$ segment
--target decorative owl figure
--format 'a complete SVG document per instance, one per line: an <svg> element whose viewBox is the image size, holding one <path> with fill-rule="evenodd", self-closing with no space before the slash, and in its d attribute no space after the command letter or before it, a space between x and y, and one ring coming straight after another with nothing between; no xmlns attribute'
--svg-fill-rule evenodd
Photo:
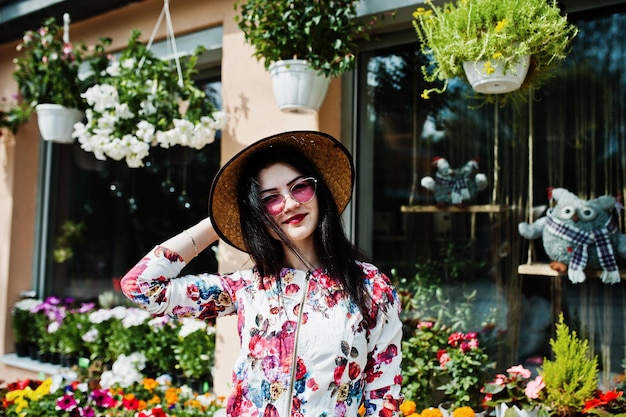
<svg viewBox="0 0 626 417"><path fill-rule="evenodd" d="M459 168L452 169L449 163L446 159L436 156L433 160L433 164L437 169L435 178L428 176L422 178L421 185L428 190L433 192L435 200L438 205L445 205L449 204L458 205L470 203L474 201L478 192L486 188L488 183L486 175L478 172L478 162L476 158L469 161L463 166Z"/></svg>
<svg viewBox="0 0 626 417"><path fill-rule="evenodd" d="M616 283L620 281L620 275L616 259L616 254L626 260L626 235L617 233L617 226L614 214L616 209L616 198L607 195L591 200L583 200L574 194L563 188L552 189L550 199L556 202L555 206L547 210L546 216L540 218L531 224L523 222L518 225L519 235L531 240L542 237L545 252L551 260L550 267L560 272L567 271L570 282L579 283L585 280L584 268L601 270L601 280L605 283Z"/></svg>

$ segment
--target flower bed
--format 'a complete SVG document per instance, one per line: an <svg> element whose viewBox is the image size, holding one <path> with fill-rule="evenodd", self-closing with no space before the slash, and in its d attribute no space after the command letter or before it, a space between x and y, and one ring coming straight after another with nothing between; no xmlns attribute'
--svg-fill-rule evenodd
<svg viewBox="0 0 626 417"><path fill-rule="evenodd" d="M147 364L144 372L146 376L169 375L210 381L214 360L215 328L212 323L189 318L178 320L162 317L153 318L146 311L133 307L118 306L110 308L97 308L94 303L79 303L74 300L49 297L45 300L19 301L12 310L12 321L15 340L30 343L31 358L56 363L49 357L64 358L69 366L78 364L79 360L86 364L98 361L102 370L110 370L113 363L121 357L139 353L143 355Z"/></svg>
<svg viewBox="0 0 626 417"><path fill-rule="evenodd" d="M185 417L210 417L223 408L223 398L219 398L211 393L202 393L185 384L177 386L169 375L163 375L157 378L144 378L140 372L145 366L145 356L139 352L128 356L122 355L114 364L111 370L94 377L92 367L78 367L42 380L24 380L0 386L0 415L26 417L30 416L37 417L53 416L65 417L78 416L101 417L108 416L131 417L166 417L170 416Z"/></svg>

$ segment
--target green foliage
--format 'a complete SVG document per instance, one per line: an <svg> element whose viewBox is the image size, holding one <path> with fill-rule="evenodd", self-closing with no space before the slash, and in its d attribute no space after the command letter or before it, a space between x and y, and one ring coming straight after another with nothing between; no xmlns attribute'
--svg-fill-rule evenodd
<svg viewBox="0 0 626 417"><path fill-rule="evenodd" d="M17 99L9 100L4 97L0 101L0 128L8 128L11 132L16 133L19 126L26 122L29 119L32 112L32 108L28 103L22 102L18 102Z"/></svg>
<svg viewBox="0 0 626 417"><path fill-rule="evenodd" d="M454 2L447 2L441 7L434 6L431 0L425 0L432 9L418 8L413 15L414 19L413 24L422 47L422 52L432 58L432 65L423 65L422 70L427 81L446 81L451 78L458 77L465 79L463 61L486 61L486 66L491 67L495 60L503 63L504 72L510 72L523 56L530 55L531 61L527 77L519 90L503 95L502 100L526 100L529 92L538 88L547 79L554 75L555 66L567 57L572 39L576 36L578 29L569 23L561 13L556 0L458 0ZM442 93L446 86L442 89L436 88L425 91L423 97L426 98L431 91ZM480 96L483 100L493 100L492 95Z"/></svg>
<svg viewBox="0 0 626 417"><path fill-rule="evenodd" d="M17 50L22 54L15 59L16 66L13 76L19 87L19 91L25 102L32 107L42 103L51 103L63 105L72 108L85 109L85 103L81 96L85 83L90 81L89 77L82 80L79 77L79 70L83 62L92 69L102 65L106 58L104 50L112 42L107 38L102 38L99 45L88 47L82 43L76 45L64 42L63 35L63 28L51 17L36 31L29 30L25 32L22 42L17 46Z"/></svg>
<svg viewBox="0 0 626 417"><path fill-rule="evenodd" d="M554 355L554 360L545 360L542 366L538 371L545 383L545 388L540 395L542 401L549 410L551 415L562 416L570 416L582 411L587 400L593 397L598 387L598 372L597 357L591 355L587 340L579 339L575 331L570 332L569 328L564 322L562 313L556 326L556 338L549 341Z"/></svg>
<svg viewBox="0 0 626 417"><path fill-rule="evenodd" d="M174 352L178 363L176 367L180 369L185 376L198 379L210 377L214 361L215 337L215 328L212 326L208 326L206 322L193 318L181 318L182 325L178 333L178 343L174 348Z"/></svg>
<svg viewBox="0 0 626 417"><path fill-rule="evenodd" d="M54 262L61 263L65 262L73 257L73 246L82 242L83 233L85 228L85 222L75 222L67 219L61 226L61 234L56 239L53 254Z"/></svg>
<svg viewBox="0 0 626 417"><path fill-rule="evenodd" d="M402 343L403 363L403 378L402 391L405 397L415 402L418 409L423 409L437 404L445 399L450 400L457 406L468 405L479 408L481 399L480 388L487 380L493 367L487 351L482 348L492 344L491 333L492 325L482 325L481 334L469 331L477 321L473 314L476 297L476 290L459 296L460 301L452 302L452 294L443 287L432 282L440 282L433 276L418 273L412 280L398 277L395 271L391 271L402 305L402 318L404 325L404 339ZM446 354L449 361L443 366L440 361L442 352ZM459 336L467 337L467 340L460 340ZM434 269L429 272L437 274Z"/></svg>
<svg viewBox="0 0 626 417"><path fill-rule="evenodd" d="M244 33L246 42L255 48L254 56L259 60L264 59L265 68L268 69L271 63L281 60L292 59L300 59L307 60L313 69L319 70L329 77L337 77L354 66L356 40L360 37L365 37L369 24L357 18L356 10L359 0L275 0L270 2L266 0L248 0L243 2L236 2L234 8L241 13L235 19L239 27Z"/></svg>

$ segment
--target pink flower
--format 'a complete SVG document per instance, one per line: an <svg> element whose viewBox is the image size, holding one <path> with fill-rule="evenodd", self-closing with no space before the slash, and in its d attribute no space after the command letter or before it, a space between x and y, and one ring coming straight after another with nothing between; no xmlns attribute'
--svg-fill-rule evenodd
<svg viewBox="0 0 626 417"><path fill-rule="evenodd" d="M527 379L531 377L531 371L525 368L521 365L515 365L506 370L509 374L518 375L525 379Z"/></svg>
<svg viewBox="0 0 626 417"><path fill-rule="evenodd" d="M529 381L524 391L526 396L530 399L537 399L539 396L539 392L546 386L541 376L537 376L534 380Z"/></svg>
<svg viewBox="0 0 626 417"><path fill-rule="evenodd" d="M502 374L497 374L492 384L496 384L501 386L505 385L508 381L506 376Z"/></svg>
<svg viewBox="0 0 626 417"><path fill-rule="evenodd" d="M437 355L439 362L440 366L445 368L445 364L451 360L450 356L447 352L447 351L442 349L441 351L440 349Z"/></svg>
<svg viewBox="0 0 626 417"><path fill-rule="evenodd" d="M428 329L433 327L434 323L429 321L420 321L417 326L418 329Z"/></svg>

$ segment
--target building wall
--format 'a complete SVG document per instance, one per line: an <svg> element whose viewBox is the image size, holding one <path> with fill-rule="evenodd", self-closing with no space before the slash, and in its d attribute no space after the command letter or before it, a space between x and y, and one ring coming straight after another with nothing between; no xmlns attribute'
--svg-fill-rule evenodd
<svg viewBox="0 0 626 417"><path fill-rule="evenodd" d="M325 102L317 115L298 115L281 113L275 104L269 75L252 56L252 49L244 43L244 38L234 21L235 12L232 0L199 1L195 0L178 0L170 4L172 23L177 36L223 24L222 67L223 108L230 116L228 125L222 135L222 162L254 140L282 131L300 129L322 130L339 138L340 133L341 101L341 80L332 80ZM34 116L30 122L19 129L13 147L0 143L0 356L13 351L10 323L10 308L19 298L19 292L32 289L37 187L40 141ZM70 26L71 41L96 42L99 37L107 36L113 39L112 52L124 47L132 29L139 29L147 42L163 6L161 0L146 0ZM238 337L235 330L235 319L229 318L218 321L215 391L222 395L228 392L232 365L238 349ZM0 98L15 95L17 87L11 76L17 42L0 45ZM227 273L246 261L246 255L220 244L220 270ZM18 378L36 376L34 372L0 364L0 376L8 381ZM156 40L165 39L165 24L162 24Z"/></svg>

